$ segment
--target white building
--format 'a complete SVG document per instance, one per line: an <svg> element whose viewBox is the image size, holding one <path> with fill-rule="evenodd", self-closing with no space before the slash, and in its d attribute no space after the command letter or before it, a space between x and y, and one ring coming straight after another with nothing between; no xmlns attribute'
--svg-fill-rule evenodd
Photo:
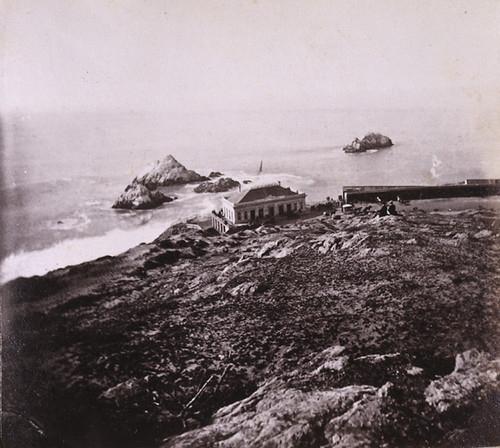
<svg viewBox="0 0 500 448"><path fill-rule="evenodd" d="M212 222L214 228L221 232L227 231L229 226L253 222L266 219L282 216L288 216L299 213L305 210L305 200L306 194L293 191L289 188L282 187L279 183L270 185L258 186L223 197L222 201L223 205L221 212L217 215L213 215Z"/></svg>

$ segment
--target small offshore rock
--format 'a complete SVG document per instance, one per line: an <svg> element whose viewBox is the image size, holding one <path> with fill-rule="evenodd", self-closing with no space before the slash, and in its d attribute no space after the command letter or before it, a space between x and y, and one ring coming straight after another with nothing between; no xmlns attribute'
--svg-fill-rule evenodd
<svg viewBox="0 0 500 448"><path fill-rule="evenodd" d="M158 191L153 192L143 185L137 183L133 183L127 187L125 191L115 202L112 207L116 209L152 209L158 207L164 203L173 201L173 198L167 196Z"/></svg>
<svg viewBox="0 0 500 448"><path fill-rule="evenodd" d="M215 182L203 182L193 189L197 193L213 193L224 192L232 189L238 187L240 183L230 178L222 178Z"/></svg>

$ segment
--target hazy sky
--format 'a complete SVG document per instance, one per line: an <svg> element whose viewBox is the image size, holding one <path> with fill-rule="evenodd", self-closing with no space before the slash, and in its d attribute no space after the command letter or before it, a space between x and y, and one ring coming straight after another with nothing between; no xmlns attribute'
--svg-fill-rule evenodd
<svg viewBox="0 0 500 448"><path fill-rule="evenodd" d="M355 0L226 0L2 0L1 52L3 80L2 107L27 111L64 110L132 110L189 111L237 109L328 108L384 105L391 107L475 105L499 107L498 80L500 76L500 0L447 1Z"/></svg>

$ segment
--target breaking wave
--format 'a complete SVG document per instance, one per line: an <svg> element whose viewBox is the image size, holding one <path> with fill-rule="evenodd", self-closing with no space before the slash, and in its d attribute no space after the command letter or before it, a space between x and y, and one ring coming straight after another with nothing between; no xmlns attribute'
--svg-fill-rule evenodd
<svg viewBox="0 0 500 448"><path fill-rule="evenodd" d="M212 209L216 208L217 196L213 195L207 196L194 194L184 198L185 204L181 200L173 202L172 207L139 213L133 229L126 229L114 228L101 235L65 239L45 248L31 251L21 251L8 255L0 264L0 282L4 283L19 277L28 277L36 275L43 275L54 270L96 259L105 256L115 256L142 243L148 243L152 241L173 224L195 218L208 215ZM135 211L131 211L131 215L135 215Z"/></svg>
<svg viewBox="0 0 500 448"><path fill-rule="evenodd" d="M170 223L161 222L150 226L141 226L133 230L114 229L101 236L87 237L79 239L68 239L61 241L50 247L33 251L23 251L7 256L2 262L0 272L0 281L4 283L18 277L28 277L36 275L43 275L51 271L65 267L78 264L108 255L117 255L141 243L148 243L155 239Z"/></svg>

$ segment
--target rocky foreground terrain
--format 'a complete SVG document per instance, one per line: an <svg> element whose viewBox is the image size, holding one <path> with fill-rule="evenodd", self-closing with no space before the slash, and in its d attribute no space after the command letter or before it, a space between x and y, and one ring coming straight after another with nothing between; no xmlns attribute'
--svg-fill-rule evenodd
<svg viewBox="0 0 500 448"><path fill-rule="evenodd" d="M141 245L116 258L108 257L32 279L19 279L4 286L4 370L4 442L6 447L259 447L263 446L312 447L402 446L417 447L495 446L500 444L499 335L500 272L498 215L489 209L454 214L436 214L413 209L401 217L343 216L337 219L324 216L281 226L263 226L220 237L190 224L170 228L153 243Z"/></svg>

